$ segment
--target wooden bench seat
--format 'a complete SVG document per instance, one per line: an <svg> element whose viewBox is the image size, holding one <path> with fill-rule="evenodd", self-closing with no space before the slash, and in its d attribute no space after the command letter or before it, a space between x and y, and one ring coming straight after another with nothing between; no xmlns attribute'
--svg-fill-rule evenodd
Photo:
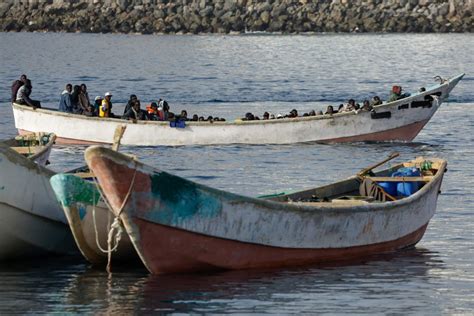
<svg viewBox="0 0 474 316"><path fill-rule="evenodd" d="M31 147L25 146L22 146L18 147L9 147L14 150L20 154L32 154L36 153L40 151L45 147L41 146L37 146Z"/></svg>
<svg viewBox="0 0 474 316"><path fill-rule="evenodd" d="M413 177L365 177L375 182L428 182L432 180L434 176L417 176Z"/></svg>

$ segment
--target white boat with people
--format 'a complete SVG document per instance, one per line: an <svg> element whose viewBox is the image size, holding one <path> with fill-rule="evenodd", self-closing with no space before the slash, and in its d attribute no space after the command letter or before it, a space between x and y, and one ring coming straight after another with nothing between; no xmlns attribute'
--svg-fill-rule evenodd
<svg viewBox="0 0 474 316"><path fill-rule="evenodd" d="M376 141L412 141L428 122L465 74L461 74L448 79L439 78L439 82L431 86L396 100L375 105L368 110L360 109L349 110L317 115L257 120L213 121L187 121L178 123L174 121L129 120L88 116L62 112L57 110L42 108L35 108L15 103L12 104L16 127L20 134L30 132L45 131L54 132L58 138L56 142L66 144L110 144L116 128L120 125L126 124L127 128L122 140L122 145L147 146L167 145L171 146L192 145L241 144L284 144L306 142L334 143L343 142Z"/></svg>

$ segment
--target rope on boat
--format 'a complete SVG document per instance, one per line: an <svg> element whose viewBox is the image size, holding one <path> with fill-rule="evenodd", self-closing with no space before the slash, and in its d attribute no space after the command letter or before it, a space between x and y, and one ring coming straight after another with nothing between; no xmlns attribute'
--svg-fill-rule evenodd
<svg viewBox="0 0 474 316"><path fill-rule="evenodd" d="M137 170L137 165L135 160L135 165L134 172L129 188L125 197L119 210L115 216L113 223L108 227L107 250L102 248L98 239L98 232L96 222L95 212L95 208L96 204L93 205L93 219L96 238L96 242L98 247L103 253L107 253L107 265L106 270L110 275L111 271L111 258L112 252L116 251L119 245L123 231L123 225L120 219L120 216L125 206L128 201L132 191L135 182ZM103 193L95 176L93 180L100 195L109 210L113 210L113 209ZM94 193L94 202L95 200L95 191ZM112 247L113 242L114 242L114 246ZM115 231L115 237L113 236Z"/></svg>

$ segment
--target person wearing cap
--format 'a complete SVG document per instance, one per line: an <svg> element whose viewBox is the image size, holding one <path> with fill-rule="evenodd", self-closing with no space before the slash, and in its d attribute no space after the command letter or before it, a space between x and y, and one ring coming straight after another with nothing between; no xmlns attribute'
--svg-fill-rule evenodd
<svg viewBox="0 0 474 316"><path fill-rule="evenodd" d="M101 105L99 108L99 117L113 117L113 115L111 111L112 107L112 101L111 103L112 93L110 92L106 92L105 94L105 98L102 100Z"/></svg>
<svg viewBox="0 0 474 316"><path fill-rule="evenodd" d="M93 109L93 116L99 116L99 113L103 98L104 97L98 96L96 96L94 100Z"/></svg>

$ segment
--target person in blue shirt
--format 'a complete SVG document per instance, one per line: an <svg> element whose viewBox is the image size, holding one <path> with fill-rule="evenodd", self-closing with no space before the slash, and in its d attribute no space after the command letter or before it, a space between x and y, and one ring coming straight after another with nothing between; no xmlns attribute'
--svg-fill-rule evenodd
<svg viewBox="0 0 474 316"><path fill-rule="evenodd" d="M69 82L66 86L64 91L62 92L59 104L59 111L64 112L72 113L71 95L72 91L72 84L69 84Z"/></svg>

